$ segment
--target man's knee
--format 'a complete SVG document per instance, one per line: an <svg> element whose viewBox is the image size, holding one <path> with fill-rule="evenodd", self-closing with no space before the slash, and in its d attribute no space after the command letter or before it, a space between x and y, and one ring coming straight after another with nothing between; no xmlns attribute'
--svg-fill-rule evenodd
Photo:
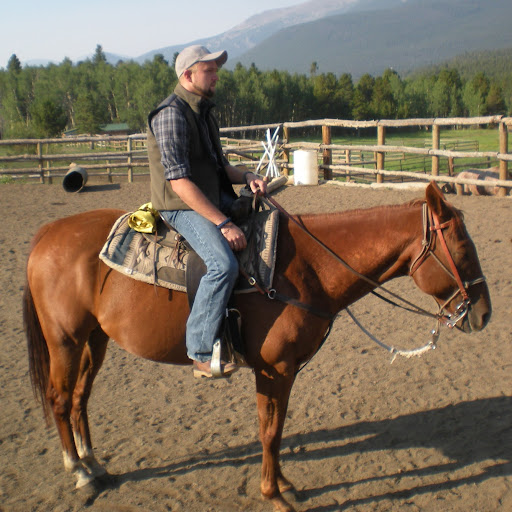
<svg viewBox="0 0 512 512"><path fill-rule="evenodd" d="M237 259L233 254L223 260L222 268L221 272L228 280L234 284L238 276L239 272L239 264Z"/></svg>
<svg viewBox="0 0 512 512"><path fill-rule="evenodd" d="M233 284L235 283L238 277L239 273L239 263L237 259L235 258L234 257L234 261L231 267L230 272L231 277Z"/></svg>

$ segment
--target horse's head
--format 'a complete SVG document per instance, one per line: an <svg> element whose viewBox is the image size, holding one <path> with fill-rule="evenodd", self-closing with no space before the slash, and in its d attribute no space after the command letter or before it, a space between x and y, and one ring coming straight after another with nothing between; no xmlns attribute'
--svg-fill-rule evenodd
<svg viewBox="0 0 512 512"><path fill-rule="evenodd" d="M476 249L466 230L461 212L447 203L439 187L433 181L426 190L427 215L425 221L425 231L422 254L411 264L411 274L419 288L435 298L443 312L451 316L451 321L464 332L479 331L485 327L491 317L491 303L488 288L483 276Z"/></svg>

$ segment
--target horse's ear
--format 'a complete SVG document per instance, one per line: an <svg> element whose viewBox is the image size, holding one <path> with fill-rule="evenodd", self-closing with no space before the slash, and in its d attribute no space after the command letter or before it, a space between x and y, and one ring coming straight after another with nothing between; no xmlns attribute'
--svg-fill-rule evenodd
<svg viewBox="0 0 512 512"><path fill-rule="evenodd" d="M444 196L439 186L433 181L426 187L426 200L428 205L440 218L446 220L452 217L452 211L447 204Z"/></svg>

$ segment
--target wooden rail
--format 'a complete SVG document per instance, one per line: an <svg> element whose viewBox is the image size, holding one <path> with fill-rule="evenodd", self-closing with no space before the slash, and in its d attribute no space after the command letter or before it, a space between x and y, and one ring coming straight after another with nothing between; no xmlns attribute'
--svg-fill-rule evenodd
<svg viewBox="0 0 512 512"><path fill-rule="evenodd" d="M508 127L512 125L512 118L499 116L486 117L356 121L348 120L328 119L221 128L224 151L232 161L251 166L257 166L263 152L261 140L239 139L227 135L251 132L260 132L281 128L283 135L279 150L277 163L286 175L293 166L292 152L297 149L310 149L318 151L324 179L343 177L348 181L355 176L362 176L380 183L387 179L433 180L450 183L482 185L481 181L466 179L462 180L454 177L455 159L473 158L497 162L499 169L499 195L506 195L512 184L509 178L508 163L512 158L508 146ZM72 161L86 170L93 176L106 176L110 182L114 176L127 176L129 182L133 181L134 175L145 176L149 175L146 145L146 133L127 136L78 137L43 139L0 140L0 179L36 178L43 183L65 176ZM440 136L440 126L498 125L497 151L485 151L444 149ZM413 127L429 128L432 134L432 142L425 147L386 145L386 128ZM362 129L375 128L377 133L376 144L332 144L332 128ZM416 172L385 169L386 162L405 161L407 154L430 161L431 172L427 173L424 165ZM291 142L291 130L321 127L322 143ZM445 158L448 163L448 175L441 174L441 163ZM80 145L89 150L75 153L67 151ZM3 155L5 146L17 154ZM56 145L60 146L58 154L50 150ZM18 146L24 146L25 153L14 150ZM17 166L12 165L20 162L25 165ZM115 151L105 151L109 147Z"/></svg>

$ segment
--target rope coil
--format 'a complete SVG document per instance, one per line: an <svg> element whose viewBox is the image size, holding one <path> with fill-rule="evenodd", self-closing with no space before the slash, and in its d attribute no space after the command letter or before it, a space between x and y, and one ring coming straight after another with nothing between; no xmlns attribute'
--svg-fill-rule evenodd
<svg viewBox="0 0 512 512"><path fill-rule="evenodd" d="M392 354L391 364L394 362L397 356L402 356L408 359L414 357L419 357L429 350L433 350L437 348L436 342L439 337L439 333L437 329L431 331L432 339L423 346L415 349L407 350L403 350L383 343L370 333L356 318L350 310L347 307L345 310L349 316L359 329L374 342Z"/></svg>

